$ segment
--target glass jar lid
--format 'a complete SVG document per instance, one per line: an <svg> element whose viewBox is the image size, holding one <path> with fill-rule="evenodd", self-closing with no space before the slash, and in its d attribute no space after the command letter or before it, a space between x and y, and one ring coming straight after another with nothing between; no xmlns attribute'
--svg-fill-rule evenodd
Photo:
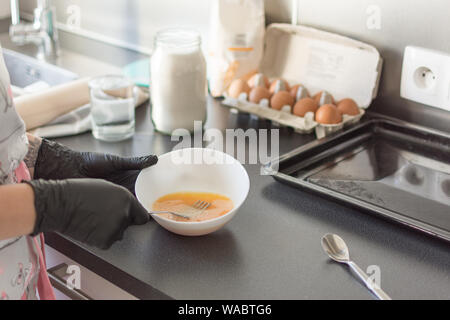
<svg viewBox="0 0 450 320"><path fill-rule="evenodd" d="M197 31L188 29L176 28L167 28L169 29L164 29L157 32L155 39L155 46L161 46L171 48L181 48L197 46L201 46L201 36Z"/></svg>

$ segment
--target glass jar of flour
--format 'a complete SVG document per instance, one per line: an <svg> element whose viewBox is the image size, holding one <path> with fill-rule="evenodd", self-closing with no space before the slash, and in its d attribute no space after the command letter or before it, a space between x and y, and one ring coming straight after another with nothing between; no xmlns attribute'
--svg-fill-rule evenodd
<svg viewBox="0 0 450 320"><path fill-rule="evenodd" d="M205 121L206 117L206 64L204 56L201 50L201 37L197 32L188 30L172 28L158 32L155 39L155 48L151 60L151 73L150 88L152 104L152 120L157 131L171 135L175 129L186 129L191 132L194 130L194 121Z"/></svg>

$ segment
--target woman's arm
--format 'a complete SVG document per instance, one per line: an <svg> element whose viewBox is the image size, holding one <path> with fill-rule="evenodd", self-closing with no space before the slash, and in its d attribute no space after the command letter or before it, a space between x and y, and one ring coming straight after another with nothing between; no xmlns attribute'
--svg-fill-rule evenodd
<svg viewBox="0 0 450 320"><path fill-rule="evenodd" d="M35 225L36 213L34 203L34 193L32 188L28 184L23 184L8 185L0 186L0 240L2 240L29 234L33 231L34 223Z"/></svg>
<svg viewBox="0 0 450 320"><path fill-rule="evenodd" d="M30 235L35 236L42 232L60 232L76 240L104 249L108 248L116 241L121 240L125 231L129 226L145 224L149 221L149 215L147 211L129 191L122 187L100 179L68 179L58 181L34 180L19 184L0 186L0 240L8 239L23 235Z"/></svg>
<svg viewBox="0 0 450 320"><path fill-rule="evenodd" d="M34 175L34 170L38 154L42 141L42 139L36 136L27 133L27 137L29 142L29 147L28 152L25 158L24 157L24 161L30 172L31 177L35 176Z"/></svg>
<svg viewBox="0 0 450 320"><path fill-rule="evenodd" d="M0 240L2 240L24 235L30 234L33 230L36 218L36 213L34 203L34 193L32 187L26 184L17 184L13 185L8 185L0 186ZM29 142L29 149L24 161L28 168L33 178L35 164L42 141L40 138L27 133L27 137Z"/></svg>

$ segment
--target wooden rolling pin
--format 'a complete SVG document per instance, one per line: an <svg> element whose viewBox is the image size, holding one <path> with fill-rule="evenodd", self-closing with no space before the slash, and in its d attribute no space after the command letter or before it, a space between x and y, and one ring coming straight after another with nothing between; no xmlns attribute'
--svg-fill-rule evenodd
<svg viewBox="0 0 450 320"><path fill-rule="evenodd" d="M56 118L90 102L90 92L88 84L90 78L83 78L72 82L52 87L41 92L32 93L14 98L15 106L19 114L25 122L27 131L44 125L50 122Z"/></svg>

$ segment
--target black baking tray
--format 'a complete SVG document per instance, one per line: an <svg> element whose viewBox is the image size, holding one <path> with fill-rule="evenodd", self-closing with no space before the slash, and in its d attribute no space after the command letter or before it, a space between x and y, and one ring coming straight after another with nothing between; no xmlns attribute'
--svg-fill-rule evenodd
<svg viewBox="0 0 450 320"><path fill-rule="evenodd" d="M381 216L443 239L450 241L450 134L444 133L404 122L382 119L372 119L338 134L308 144L292 151L264 166L265 171L279 181L298 188L312 191L332 199Z"/></svg>

